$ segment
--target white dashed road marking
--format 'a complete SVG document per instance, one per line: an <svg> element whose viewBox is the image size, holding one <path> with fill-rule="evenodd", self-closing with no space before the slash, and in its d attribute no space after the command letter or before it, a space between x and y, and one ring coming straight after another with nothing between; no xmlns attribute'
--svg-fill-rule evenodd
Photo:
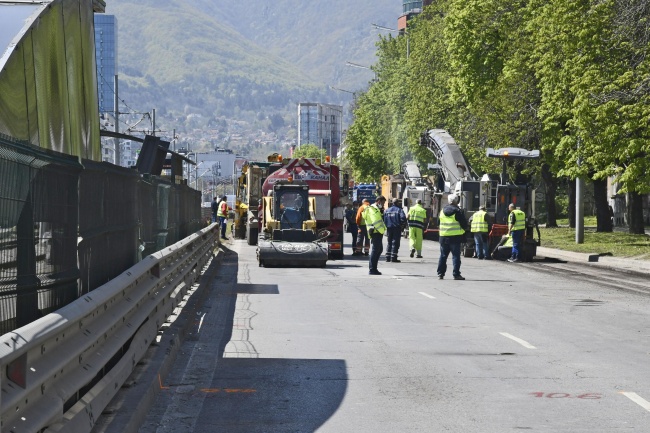
<svg viewBox="0 0 650 433"><path fill-rule="evenodd" d="M428 294L424 292L417 292L420 294L428 298L432 299L436 299L435 297Z"/></svg>
<svg viewBox="0 0 650 433"><path fill-rule="evenodd" d="M501 335L514 341L529 349L536 349L536 347L527 342L526 341L512 335L504 332L500 332L500 336Z"/></svg>
<svg viewBox="0 0 650 433"><path fill-rule="evenodd" d="M633 392L621 392L621 394L625 396L643 408L647 411L650 412L650 402L649 402L641 397L637 394Z"/></svg>

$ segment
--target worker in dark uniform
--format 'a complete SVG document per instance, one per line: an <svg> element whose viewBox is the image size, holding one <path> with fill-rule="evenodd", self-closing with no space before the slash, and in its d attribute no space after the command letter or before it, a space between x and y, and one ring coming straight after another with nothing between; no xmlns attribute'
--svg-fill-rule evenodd
<svg viewBox="0 0 650 433"><path fill-rule="evenodd" d="M358 229L359 231L356 221L357 203L355 200L352 204L348 203L346 206L345 215L346 231L350 233L352 237L352 242L353 256L362 255L362 254L358 249L357 243Z"/></svg>
<svg viewBox="0 0 650 433"><path fill-rule="evenodd" d="M384 213L384 222L387 228L387 240L386 261L399 263L398 252L400 245L401 236L403 228L406 224L406 216L403 210L398 205L400 201L396 198L391 199L391 205Z"/></svg>
<svg viewBox="0 0 650 433"><path fill-rule="evenodd" d="M458 207L459 199L457 195L453 194L448 197L448 205L443 208L439 214L440 228L439 234L440 254L437 272L439 279L443 279L447 269L446 261L450 253L452 254L453 276L454 280L465 280L460 273L461 260L460 257L460 247L462 242L465 238L465 233L468 228L467 220L463 211Z"/></svg>

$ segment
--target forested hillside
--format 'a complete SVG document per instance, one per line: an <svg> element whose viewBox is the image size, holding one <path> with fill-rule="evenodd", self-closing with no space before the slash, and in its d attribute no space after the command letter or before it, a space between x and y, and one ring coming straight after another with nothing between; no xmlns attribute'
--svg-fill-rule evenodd
<svg viewBox="0 0 650 433"><path fill-rule="evenodd" d="M341 0L307 2L291 0L276 1L218 2L210 0L108 0L106 12L118 16L120 92L124 99L140 107L157 107L161 116L195 113L206 117L219 116L237 117L242 111L261 112L270 115L274 112L295 113L295 103L306 100L337 104L350 98L348 94L332 91L329 85L355 91L365 87L373 73L344 66L346 61L373 64L378 33L370 24L375 22L394 26L401 7L399 0L363 0L352 2Z"/></svg>

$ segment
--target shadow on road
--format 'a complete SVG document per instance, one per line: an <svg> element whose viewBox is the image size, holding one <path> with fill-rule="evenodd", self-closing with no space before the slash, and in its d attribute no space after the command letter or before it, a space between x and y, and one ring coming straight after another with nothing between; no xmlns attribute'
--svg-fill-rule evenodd
<svg viewBox="0 0 650 433"><path fill-rule="evenodd" d="M259 358L249 334L254 337L255 304L246 299L238 301L238 294L253 295L280 295L277 284L238 283L239 259L237 253L222 246L224 254L214 279L223 282L215 288L217 297L212 307L220 316L214 324L222 330L219 340L218 358L210 387L193 390L193 395L202 406L196 423L197 431L245 433L266 432L315 432L333 415L341 404L347 389L347 368L344 360L319 359L271 359ZM226 351L226 347L242 347L239 352Z"/></svg>
<svg viewBox="0 0 650 433"><path fill-rule="evenodd" d="M199 391L205 393L202 410L199 417L202 425L210 425L216 431L236 433L269 432L315 432L334 414L340 405L346 392L347 383L346 362L341 360L297 359L255 359L225 358L220 361L210 390Z"/></svg>

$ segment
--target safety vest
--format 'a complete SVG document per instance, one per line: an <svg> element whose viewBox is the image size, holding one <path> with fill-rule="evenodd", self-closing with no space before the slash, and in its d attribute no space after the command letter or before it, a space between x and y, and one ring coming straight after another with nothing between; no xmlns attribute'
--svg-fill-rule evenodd
<svg viewBox="0 0 650 433"><path fill-rule="evenodd" d="M408 217L408 221L409 227L424 229L424 223L426 219L426 210L420 205L417 204L409 209Z"/></svg>
<svg viewBox="0 0 650 433"><path fill-rule="evenodd" d="M486 220L486 216L487 212L478 210L473 216L472 219L471 232L478 233L488 233L488 225Z"/></svg>
<svg viewBox="0 0 650 433"><path fill-rule="evenodd" d="M525 213L520 210L516 209L512 211L512 214L514 214L515 221L514 225L511 229L512 231L525 230Z"/></svg>
<svg viewBox="0 0 650 433"><path fill-rule="evenodd" d="M503 245L503 246L508 247L512 247L513 245L513 241L512 236L507 236L507 240L506 241Z"/></svg>
<svg viewBox="0 0 650 433"><path fill-rule="evenodd" d="M454 236L463 235L464 231L456 219L454 214L451 216L446 216L443 209L439 215L440 227L439 236Z"/></svg>
<svg viewBox="0 0 650 433"><path fill-rule="evenodd" d="M369 229L373 228L377 233L384 234L386 230L386 227L380 210L375 206L370 205L364 210L363 215L367 228Z"/></svg>
<svg viewBox="0 0 650 433"><path fill-rule="evenodd" d="M227 208L228 206L226 202L220 202L218 206L217 216L220 217L226 217L227 215Z"/></svg>

